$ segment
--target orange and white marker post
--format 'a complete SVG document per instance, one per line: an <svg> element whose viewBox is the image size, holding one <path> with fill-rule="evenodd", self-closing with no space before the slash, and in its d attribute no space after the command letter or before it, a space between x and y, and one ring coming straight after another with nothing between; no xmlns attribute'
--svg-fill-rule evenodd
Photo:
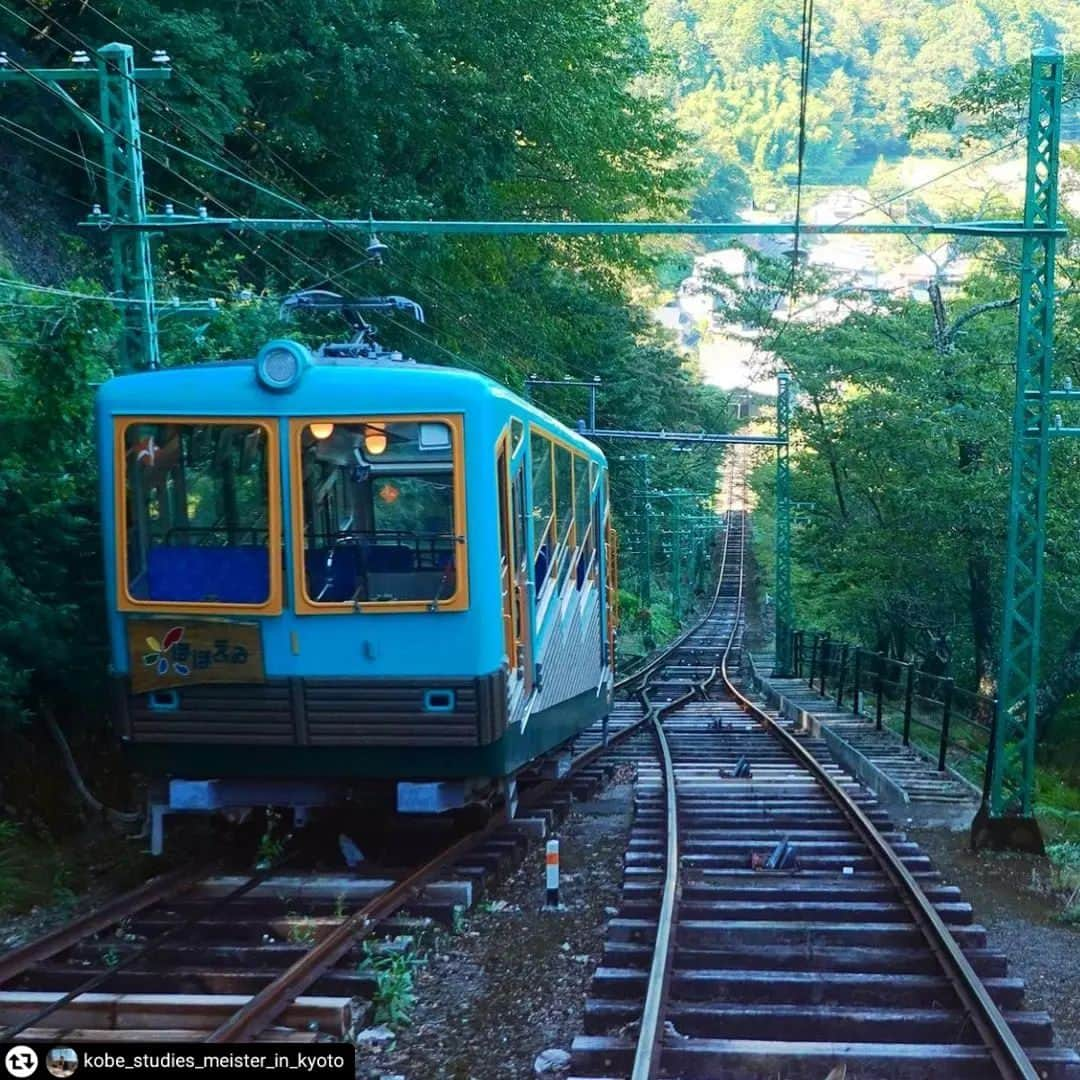
<svg viewBox="0 0 1080 1080"><path fill-rule="evenodd" d="M547 840L546 849L546 906L550 908L559 908L559 843L558 839Z"/></svg>

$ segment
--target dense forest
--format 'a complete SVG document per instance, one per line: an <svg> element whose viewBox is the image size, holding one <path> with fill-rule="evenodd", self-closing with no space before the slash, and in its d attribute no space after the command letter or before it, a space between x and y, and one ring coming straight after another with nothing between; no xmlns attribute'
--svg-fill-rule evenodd
<svg viewBox="0 0 1080 1080"><path fill-rule="evenodd" d="M764 320L775 362L790 369L799 387L791 494L800 507L793 540L797 623L953 675L960 685L996 693L1014 391L1020 244L985 239L959 245L970 271L960 283L931 278L924 298L846 296L843 318L786 325L784 317ZM1070 814L1075 826L1080 755L1076 721L1080 674L1080 488L1080 448L1072 438L1052 443L1039 721L1041 736L1040 811ZM974 154L1013 134L1027 91L1027 63L972 77L959 91L914 115L913 127L968 140ZM1055 385L1075 385L1080 376L1080 249L1072 238L1059 246L1056 265ZM1062 220L1075 238L1080 148L1073 140L1062 151ZM764 463L757 471L759 556L768 564L773 516L772 466ZM1066 65L1065 102L1080 98L1080 67L1071 56ZM828 296L829 279L806 275L808 293ZM932 241L914 245L945 262L949 255ZM761 311L761 300L745 294L746 319ZM1054 423L1076 424L1067 405ZM1004 216L1019 217L1021 208L1004 201Z"/></svg>
<svg viewBox="0 0 1080 1080"><path fill-rule="evenodd" d="M819 4L815 7L807 111L805 178L811 184L863 183L877 160L917 150L952 149L956 140L942 131L912 136L908 129L911 110L945 102L980 71L1001 69L1025 59L1033 46L1055 43L1070 52L1080 47L1080 22L1074 0L1050 0L1036 5L1024 0L862 0ZM652 0L647 21L653 41L671 60L656 77L656 88L673 103L681 129L690 135L703 156L708 174L696 205L704 217L729 215L735 200L752 191L758 199L783 195L796 176L799 110L800 6L775 0Z"/></svg>

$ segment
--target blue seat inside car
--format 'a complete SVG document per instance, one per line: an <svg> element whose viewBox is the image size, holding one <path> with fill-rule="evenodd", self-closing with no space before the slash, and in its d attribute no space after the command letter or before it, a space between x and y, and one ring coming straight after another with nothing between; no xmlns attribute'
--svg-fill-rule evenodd
<svg viewBox="0 0 1080 1080"><path fill-rule="evenodd" d="M412 548L402 545L370 545L365 550L366 569L370 572L379 573L400 573L415 570L415 555Z"/></svg>
<svg viewBox="0 0 1080 1080"><path fill-rule="evenodd" d="M305 564L308 577L308 593L312 600L328 603L350 601L355 597L362 575L369 573L411 573L416 567L414 550L406 546L341 543L332 547L308 548L305 552ZM334 554L328 569L327 562L330 550Z"/></svg>
<svg viewBox="0 0 1080 1080"><path fill-rule="evenodd" d="M269 555L266 547L250 545L226 547L182 546L157 546L150 549L148 559L148 599L165 601L263 604L269 597Z"/></svg>

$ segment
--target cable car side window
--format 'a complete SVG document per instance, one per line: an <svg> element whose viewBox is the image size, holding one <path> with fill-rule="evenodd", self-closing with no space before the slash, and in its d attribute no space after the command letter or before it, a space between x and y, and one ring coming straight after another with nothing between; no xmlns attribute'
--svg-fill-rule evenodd
<svg viewBox="0 0 1080 1080"><path fill-rule="evenodd" d="M123 426L121 475L123 510L123 527L121 579L131 607L193 605L261 608L270 603L277 590L280 535L276 497L276 459L268 426L250 420L130 421Z"/></svg>
<svg viewBox="0 0 1080 1080"><path fill-rule="evenodd" d="M431 611L465 605L459 582L465 563L460 465L455 427L445 418L394 419L294 421L298 455L296 466L301 484L301 527L303 540L302 596L312 607L370 605L376 608L399 604Z"/></svg>

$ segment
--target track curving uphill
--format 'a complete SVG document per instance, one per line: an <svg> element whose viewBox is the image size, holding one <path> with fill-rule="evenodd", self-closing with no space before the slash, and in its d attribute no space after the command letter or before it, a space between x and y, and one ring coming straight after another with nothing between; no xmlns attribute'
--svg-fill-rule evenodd
<svg viewBox="0 0 1080 1080"><path fill-rule="evenodd" d="M1055 1046L1048 1014L1022 1009L1023 982L1008 975L1006 958L991 948L958 888L944 884L929 858L889 821L872 796L832 761L827 746L763 709L738 686L744 615L746 511L737 495L742 477L732 477L723 565L714 603L703 619L627 686L637 700L618 704L620 716L645 713L656 724L657 759L640 763L634 827L626 857L621 909L612 922L586 1007L585 1033L573 1042L573 1078L658 1077L823 1080L842 1065L848 1078L1080 1078L1080 1056Z"/></svg>

